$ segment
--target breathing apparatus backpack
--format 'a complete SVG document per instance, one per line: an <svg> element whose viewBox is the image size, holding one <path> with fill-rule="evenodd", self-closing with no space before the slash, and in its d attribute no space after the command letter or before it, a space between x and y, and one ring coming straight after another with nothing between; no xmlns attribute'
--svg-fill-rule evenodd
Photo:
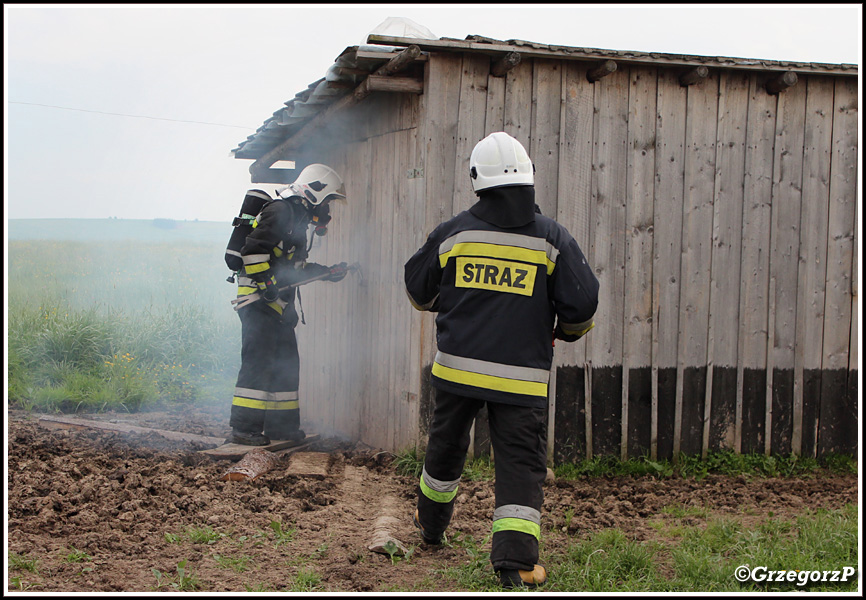
<svg viewBox="0 0 866 600"><path fill-rule="evenodd" d="M253 230L253 222L265 206L274 200L263 190L253 189L246 192L239 214L232 222L233 229L225 253L225 261L232 274L226 279L231 283L235 283L235 277L243 268L243 260L240 252L245 243L247 237Z"/></svg>

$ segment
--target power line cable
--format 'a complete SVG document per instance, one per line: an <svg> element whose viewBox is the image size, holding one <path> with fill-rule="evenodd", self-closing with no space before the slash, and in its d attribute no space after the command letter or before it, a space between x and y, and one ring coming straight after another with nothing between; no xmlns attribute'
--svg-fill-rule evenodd
<svg viewBox="0 0 866 600"><path fill-rule="evenodd" d="M134 115L122 113L109 112L67 107L36 103L10 101L7 103L14 104L36 106L66 110L99 114L128 117L167 121L185 123L200 124L243 129L247 130L254 129L250 127L198 121L174 119L157 117L142 115Z"/></svg>

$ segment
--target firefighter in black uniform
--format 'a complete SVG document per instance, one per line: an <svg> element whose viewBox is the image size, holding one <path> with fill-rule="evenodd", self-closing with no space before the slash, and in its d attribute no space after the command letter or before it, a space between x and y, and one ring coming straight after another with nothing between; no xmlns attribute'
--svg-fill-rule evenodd
<svg viewBox="0 0 866 600"><path fill-rule="evenodd" d="M330 281L340 281L348 272L345 263L328 267L306 261L308 252L307 235L310 224L316 225L316 233L323 234L330 218L329 203L345 200L343 181L334 170L323 164L311 164L301 172L296 181L280 192L277 199L266 203L253 223L253 228L240 252L244 267L238 278L238 299L257 293L261 299L238 309L242 325L241 365L232 402L230 422L232 433L227 441L254 446L268 445L272 440L302 440L306 434L300 429L299 390L299 353L294 329L299 319L294 306L296 288L279 289L317 277Z"/></svg>
<svg viewBox="0 0 866 600"><path fill-rule="evenodd" d="M449 523L470 440L470 428L479 410L487 403L492 446L495 459L495 506L490 560L504 587L535 586L546 582L546 570L537 563L543 484L546 474L548 384L555 340L576 341L594 326L599 284L577 243L564 227L537 212L534 194L534 167L522 144L504 132L496 132L478 142L470 156L470 178L479 199L472 207L438 226L405 265L405 285L414 308L436 312L438 351L431 371L436 397L414 520L426 544L440 544Z"/></svg>

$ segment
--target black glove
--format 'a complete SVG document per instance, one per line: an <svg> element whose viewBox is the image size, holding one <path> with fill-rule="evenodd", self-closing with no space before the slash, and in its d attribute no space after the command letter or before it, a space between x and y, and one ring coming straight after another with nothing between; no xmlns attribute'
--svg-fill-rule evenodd
<svg viewBox="0 0 866 600"><path fill-rule="evenodd" d="M554 339L558 339L562 340L566 342L573 342L578 340L582 336L572 334L568 334L564 332L560 325L557 322L554 332Z"/></svg>
<svg viewBox="0 0 866 600"><path fill-rule="evenodd" d="M336 282L340 281L345 277L348 272L348 268L347 263L343 262L329 267L330 274L324 279L327 281Z"/></svg>
<svg viewBox="0 0 866 600"><path fill-rule="evenodd" d="M268 302L273 302L277 300L279 293L277 286L272 277L264 281L265 286L261 293L263 299Z"/></svg>

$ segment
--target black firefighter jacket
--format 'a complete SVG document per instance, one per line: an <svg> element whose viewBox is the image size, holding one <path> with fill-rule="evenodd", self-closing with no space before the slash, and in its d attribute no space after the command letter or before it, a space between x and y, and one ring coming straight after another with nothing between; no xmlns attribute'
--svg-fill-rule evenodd
<svg viewBox="0 0 866 600"><path fill-rule="evenodd" d="M537 212L532 186L520 186L483 191L477 204L438 226L405 265L406 292L415 309L439 312L436 318L438 351L432 368L433 387L472 397L524 406L546 406L554 338L575 342L594 326L593 317L597 307L599 284L576 241L563 226Z"/></svg>
<svg viewBox="0 0 866 600"><path fill-rule="evenodd" d="M240 252L245 271L238 279L238 298L262 290L266 279L271 279L281 288L325 273L329 269L322 265L307 262L307 230L310 223L310 217L305 208L295 198L274 200L265 206L254 221L253 228ZM298 321L294 307L295 287L280 293L280 298L266 304L293 325Z"/></svg>

